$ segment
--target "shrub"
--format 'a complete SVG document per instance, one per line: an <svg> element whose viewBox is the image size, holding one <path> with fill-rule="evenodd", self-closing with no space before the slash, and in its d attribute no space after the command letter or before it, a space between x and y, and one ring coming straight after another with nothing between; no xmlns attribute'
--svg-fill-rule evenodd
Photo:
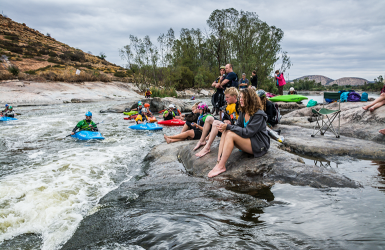
<svg viewBox="0 0 385 250"><path fill-rule="evenodd" d="M23 49L20 47L9 47L8 50L14 53L21 54L23 54Z"/></svg>
<svg viewBox="0 0 385 250"><path fill-rule="evenodd" d="M56 57L59 55L53 51L50 51L49 54L50 57Z"/></svg>
<svg viewBox="0 0 385 250"><path fill-rule="evenodd" d="M46 61L53 63L61 64L59 63L61 63L61 59L60 61L57 57L51 57Z"/></svg>
<svg viewBox="0 0 385 250"><path fill-rule="evenodd" d="M50 53L51 52L47 49L44 48L40 50L39 53L43 55L49 55Z"/></svg>
<svg viewBox="0 0 385 250"><path fill-rule="evenodd" d="M177 93L174 87L167 88L163 88L151 87L150 90L152 93L152 97L162 97L160 98L169 97L173 97L173 96L177 97Z"/></svg>
<svg viewBox="0 0 385 250"><path fill-rule="evenodd" d="M126 76L125 72L123 72L119 71L121 72L116 72L115 71L114 76L119 77L126 77Z"/></svg>
<svg viewBox="0 0 385 250"><path fill-rule="evenodd" d="M8 73L4 73L0 72L0 80L9 80L14 78L14 76L12 74Z"/></svg>
<svg viewBox="0 0 385 250"><path fill-rule="evenodd" d="M8 67L8 71L15 76L19 76L18 75L20 71L18 67L14 65Z"/></svg>

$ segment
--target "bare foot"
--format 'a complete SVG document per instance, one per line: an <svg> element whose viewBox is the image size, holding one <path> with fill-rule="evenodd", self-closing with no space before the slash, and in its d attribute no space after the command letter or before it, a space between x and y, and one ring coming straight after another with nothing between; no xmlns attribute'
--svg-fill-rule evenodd
<svg viewBox="0 0 385 250"><path fill-rule="evenodd" d="M208 174L209 179L210 178L218 175L226 171L226 170L225 166L221 167L220 167L218 163Z"/></svg>
<svg viewBox="0 0 385 250"><path fill-rule="evenodd" d="M172 142L170 138L169 138L165 135L164 134L164 138L168 144Z"/></svg>
<svg viewBox="0 0 385 250"><path fill-rule="evenodd" d="M373 112L375 109L373 107L368 109L370 110L368 111Z"/></svg>
<svg viewBox="0 0 385 250"><path fill-rule="evenodd" d="M201 147L202 146L206 145L206 142L202 142L198 141L197 145L194 147L193 151L194 151Z"/></svg>
<svg viewBox="0 0 385 250"><path fill-rule="evenodd" d="M199 153L195 154L198 158L202 157L207 154L210 153L210 149L205 146Z"/></svg>
<svg viewBox="0 0 385 250"><path fill-rule="evenodd" d="M361 107L366 111L368 110L368 107L367 106L363 106L365 107Z"/></svg>
<svg viewBox="0 0 385 250"><path fill-rule="evenodd" d="M385 129L381 129L383 130L379 130L379 134L380 133L384 135L385 135Z"/></svg>

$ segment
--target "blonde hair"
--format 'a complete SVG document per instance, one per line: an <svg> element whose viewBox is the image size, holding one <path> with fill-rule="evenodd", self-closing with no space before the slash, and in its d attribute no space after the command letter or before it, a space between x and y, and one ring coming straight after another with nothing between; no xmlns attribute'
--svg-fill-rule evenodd
<svg viewBox="0 0 385 250"><path fill-rule="evenodd" d="M197 102L192 106L192 110L194 108L197 108L200 103L201 102Z"/></svg>
<svg viewBox="0 0 385 250"><path fill-rule="evenodd" d="M237 89L234 87L229 87L231 88L227 88L224 93L225 95L227 94L238 97L239 93Z"/></svg>

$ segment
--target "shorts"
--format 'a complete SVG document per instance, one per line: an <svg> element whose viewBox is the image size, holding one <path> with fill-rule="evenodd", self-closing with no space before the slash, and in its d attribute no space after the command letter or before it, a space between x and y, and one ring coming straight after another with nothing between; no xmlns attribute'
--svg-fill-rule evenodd
<svg viewBox="0 0 385 250"><path fill-rule="evenodd" d="M194 136L193 140L199 140L200 139L202 135L202 131L199 129L193 129L194 131Z"/></svg>

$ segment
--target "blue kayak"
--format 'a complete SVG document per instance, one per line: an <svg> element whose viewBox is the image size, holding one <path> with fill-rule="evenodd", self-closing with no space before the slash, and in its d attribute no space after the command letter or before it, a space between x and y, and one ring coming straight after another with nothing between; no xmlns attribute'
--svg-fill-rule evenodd
<svg viewBox="0 0 385 250"><path fill-rule="evenodd" d="M97 140L101 140L105 139L101 134L100 132L86 131L80 131L72 135L71 136L71 137L76 138L80 140L91 140L95 139Z"/></svg>
<svg viewBox="0 0 385 250"><path fill-rule="evenodd" d="M129 127L130 129L137 130L160 130L164 129L157 124L155 123L141 123L143 124L138 124L130 126Z"/></svg>
<svg viewBox="0 0 385 250"><path fill-rule="evenodd" d="M0 117L0 121L5 121L18 120L18 119L11 117Z"/></svg>

